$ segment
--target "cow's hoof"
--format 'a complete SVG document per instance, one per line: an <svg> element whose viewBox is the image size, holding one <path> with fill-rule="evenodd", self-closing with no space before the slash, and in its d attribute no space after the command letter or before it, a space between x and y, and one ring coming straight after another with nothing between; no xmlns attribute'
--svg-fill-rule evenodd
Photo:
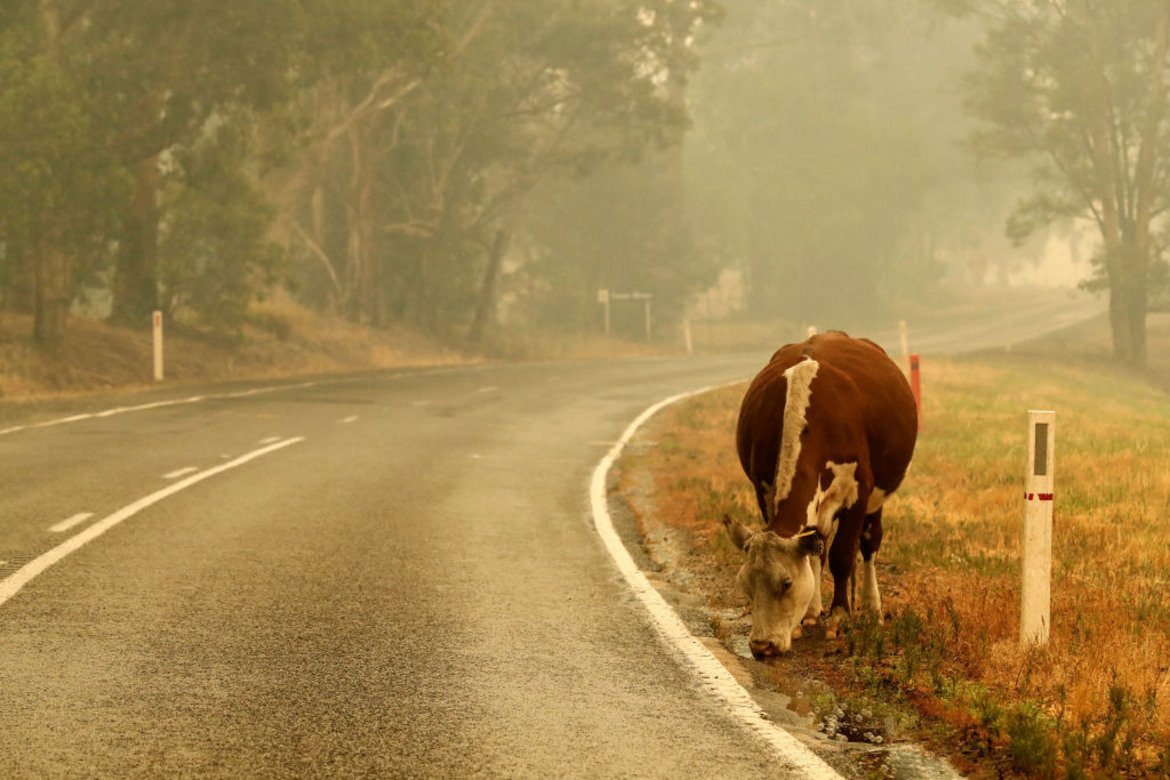
<svg viewBox="0 0 1170 780"><path fill-rule="evenodd" d="M839 628L834 626L826 628L825 635L826 640L834 640L838 638L840 633Z"/></svg>
<svg viewBox="0 0 1170 780"><path fill-rule="evenodd" d="M803 636L803 631L801 626L795 626L792 631L791 635L793 639L799 638Z"/></svg>
<svg viewBox="0 0 1170 780"><path fill-rule="evenodd" d="M817 625L819 616L806 616L801 620L801 625L807 627L811 627Z"/></svg>

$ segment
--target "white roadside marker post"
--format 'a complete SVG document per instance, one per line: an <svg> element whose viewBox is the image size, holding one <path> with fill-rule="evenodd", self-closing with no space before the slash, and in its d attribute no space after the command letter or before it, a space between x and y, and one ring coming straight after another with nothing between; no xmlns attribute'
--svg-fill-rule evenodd
<svg viewBox="0 0 1170 780"><path fill-rule="evenodd" d="M154 381L159 382L163 381L164 377L163 350L163 333L162 312L158 310L154 310L152 318L153 329L153 373Z"/></svg>
<svg viewBox="0 0 1170 780"><path fill-rule="evenodd" d="M1055 411L1029 411L1029 430L1028 463L1025 494L1026 504L1023 535L1020 642L1026 645L1042 645L1048 643L1050 626L1053 509L1054 501L1054 471Z"/></svg>

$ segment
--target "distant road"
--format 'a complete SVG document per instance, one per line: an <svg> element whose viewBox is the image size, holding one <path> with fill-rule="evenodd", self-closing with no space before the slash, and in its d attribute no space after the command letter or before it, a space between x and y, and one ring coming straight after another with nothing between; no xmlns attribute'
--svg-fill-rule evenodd
<svg viewBox="0 0 1170 780"><path fill-rule="evenodd" d="M768 354L409 370L279 386L241 386L0 410L0 698L0 776L351 776L732 776L785 775L786 763L727 715L662 645L590 526L588 491L593 467L633 417L663 396L754 375Z"/></svg>
<svg viewBox="0 0 1170 780"><path fill-rule="evenodd" d="M995 348L1006 348L1057 331L1108 312L1106 299L1086 294L1057 291L1036 291L1025 297L1017 292L1006 296L1000 303L989 303L987 307L960 313L945 319L928 318L908 323L911 351L927 354L955 354ZM872 337L892 355L900 354L899 336L896 327L876 332Z"/></svg>

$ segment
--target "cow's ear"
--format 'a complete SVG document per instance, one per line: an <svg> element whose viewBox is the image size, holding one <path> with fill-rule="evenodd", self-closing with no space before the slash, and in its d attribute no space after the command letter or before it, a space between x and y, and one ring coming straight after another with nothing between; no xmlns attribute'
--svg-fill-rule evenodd
<svg viewBox="0 0 1170 780"><path fill-rule="evenodd" d="M731 540L741 551L745 546L748 540L754 533L737 520L734 520L727 515L724 515L723 520L724 525Z"/></svg>
<svg viewBox="0 0 1170 780"><path fill-rule="evenodd" d="M814 528L806 528L797 535L797 548L801 553L811 556L819 556L823 554L824 550L824 541L819 531Z"/></svg>

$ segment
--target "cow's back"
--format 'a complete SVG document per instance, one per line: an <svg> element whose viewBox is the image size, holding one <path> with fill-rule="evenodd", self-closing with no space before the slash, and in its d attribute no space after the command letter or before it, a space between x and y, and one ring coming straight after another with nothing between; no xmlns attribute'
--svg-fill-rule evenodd
<svg viewBox="0 0 1170 780"><path fill-rule="evenodd" d="M789 386L784 372L808 358L820 364L812 383L807 425L831 427L842 439L856 439L872 469L875 484L888 494L898 487L912 456L917 432L917 407L905 377L881 347L866 339L856 339L839 332L828 332L778 350L749 386L742 403L737 428L737 449L743 468L753 483L770 482L775 474L783 432L784 409Z"/></svg>

